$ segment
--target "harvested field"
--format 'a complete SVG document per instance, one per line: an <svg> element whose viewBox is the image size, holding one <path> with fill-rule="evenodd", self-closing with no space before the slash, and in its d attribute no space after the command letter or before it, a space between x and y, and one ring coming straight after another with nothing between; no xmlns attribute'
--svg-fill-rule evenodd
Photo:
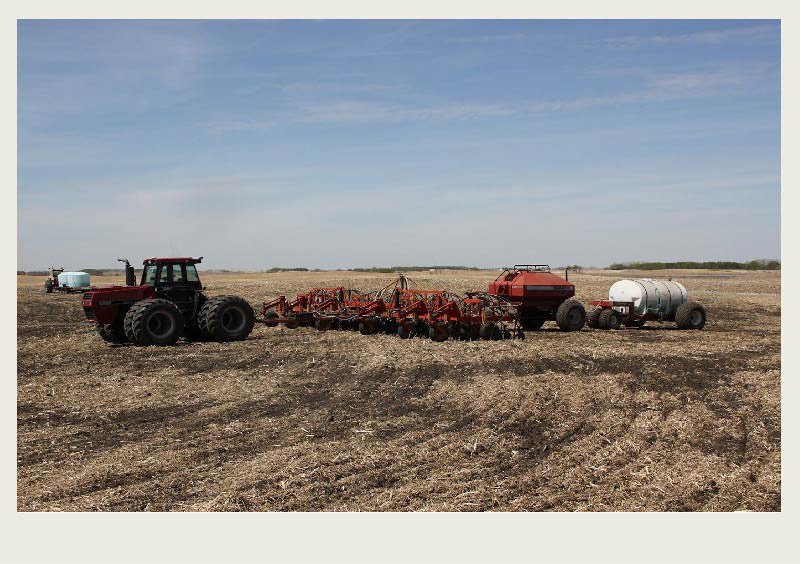
<svg viewBox="0 0 801 564"><path fill-rule="evenodd" d="M404 341L394 336L258 327L247 341L233 344L183 343L171 348L112 347L101 341L83 317L78 295L42 294L43 277L18 276L18 510L23 511L232 511L489 511L779 511L780 505L780 277L778 272L660 271L652 275L684 282L692 298L705 304L710 318L705 331L691 332L653 325L640 330L559 332L550 324L521 341L436 343L419 339ZM390 275L324 272L264 274L201 274L211 294L239 293L256 306L264 299L318 285L378 288ZM455 290L484 289L496 272L409 273L421 285ZM619 272L593 271L571 276L583 301L604 296ZM96 278L94 284L122 281Z"/></svg>

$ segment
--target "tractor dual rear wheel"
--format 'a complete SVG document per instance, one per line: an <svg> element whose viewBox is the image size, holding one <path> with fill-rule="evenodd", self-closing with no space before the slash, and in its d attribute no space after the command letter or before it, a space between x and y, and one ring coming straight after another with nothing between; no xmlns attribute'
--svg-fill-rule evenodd
<svg viewBox="0 0 801 564"><path fill-rule="evenodd" d="M212 340L219 342L237 341L246 339L252 331L255 321L255 315L249 303L239 296L219 296L208 299L198 314L198 325L203 335Z"/></svg>
<svg viewBox="0 0 801 564"><path fill-rule="evenodd" d="M183 334L184 326L184 320L182 314L172 302L162 299L150 299L137 302L129 309L124 318L124 331L128 341L138 346L167 346L175 344Z"/></svg>

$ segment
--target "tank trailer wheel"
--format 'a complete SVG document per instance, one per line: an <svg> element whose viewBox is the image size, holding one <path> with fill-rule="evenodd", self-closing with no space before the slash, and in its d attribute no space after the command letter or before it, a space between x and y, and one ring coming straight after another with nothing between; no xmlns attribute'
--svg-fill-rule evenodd
<svg viewBox="0 0 801 564"><path fill-rule="evenodd" d="M182 314L172 302L162 299L149 299L137 302L129 309L124 318L124 331L128 340L138 346L167 346L175 344L183 334L184 322Z"/></svg>
<svg viewBox="0 0 801 564"><path fill-rule="evenodd" d="M219 296L207 300L202 307L198 315L198 325L203 335L217 342L226 342L242 340L246 339L252 330L255 322L255 316L252 308L247 301L237 296Z"/></svg>
<svg viewBox="0 0 801 564"><path fill-rule="evenodd" d="M556 321L559 327L563 331L576 331L581 329L584 325L586 317L586 313L583 304L574 299L570 299L563 302L556 311Z"/></svg>
<svg viewBox="0 0 801 564"><path fill-rule="evenodd" d="M594 329L599 328L599 318L603 309L597 306L587 314L586 320L586 324L589 328Z"/></svg>
<svg viewBox="0 0 801 564"><path fill-rule="evenodd" d="M678 307L675 316L676 324L679 329L685 329L700 330L705 326L706 318L706 312L704 306L697 302L688 301Z"/></svg>
<svg viewBox="0 0 801 564"><path fill-rule="evenodd" d="M276 327L279 323L276 321L269 321L271 320L279 318L279 314L276 311L272 310L266 313L265 316L266 321L265 325L268 327Z"/></svg>
<svg viewBox="0 0 801 564"><path fill-rule="evenodd" d="M449 334L447 325L439 323L434 324L430 325L428 335L431 340L435 342L443 342L448 340Z"/></svg>
<svg viewBox="0 0 801 564"><path fill-rule="evenodd" d="M620 314L616 310L610 309L604 309L599 316L598 324L599 328L606 330L613 329L619 329L621 321Z"/></svg>

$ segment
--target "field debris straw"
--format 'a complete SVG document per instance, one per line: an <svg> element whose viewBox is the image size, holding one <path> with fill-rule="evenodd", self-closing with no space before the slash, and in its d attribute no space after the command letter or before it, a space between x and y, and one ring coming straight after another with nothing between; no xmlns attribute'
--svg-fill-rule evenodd
<svg viewBox="0 0 801 564"><path fill-rule="evenodd" d="M648 324L643 330L559 332L550 324L522 341L437 343L353 332L257 328L247 341L227 344L182 342L170 348L109 346L84 321L78 297L42 293L43 277L18 276L18 510L23 511L234 511L238 510L499 511L776 511L780 509L780 281L779 272L660 271L653 276L680 280L709 313L707 328L696 333ZM205 274L210 294L238 294L257 307L264 299L314 286L380 287L388 276L366 273L313 272L262 274ZM421 283L458 292L484 288L496 273L489 271L410 272ZM620 272L589 271L571 276L581 301L602 297ZM92 283L107 284L121 280L98 278Z"/></svg>

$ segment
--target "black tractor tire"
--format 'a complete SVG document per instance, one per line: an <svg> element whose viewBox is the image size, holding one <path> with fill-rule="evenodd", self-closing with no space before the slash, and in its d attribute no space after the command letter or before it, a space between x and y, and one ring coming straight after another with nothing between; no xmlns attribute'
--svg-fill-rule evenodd
<svg viewBox="0 0 801 564"><path fill-rule="evenodd" d="M48 294L53 292L53 281L49 279L45 281L44 286L44 293L48 293Z"/></svg>
<svg viewBox="0 0 801 564"><path fill-rule="evenodd" d="M98 323L97 328L98 333L105 342L116 344L120 344L127 343L128 341L123 325L119 323L106 324Z"/></svg>
<svg viewBox="0 0 801 564"><path fill-rule="evenodd" d="M563 331L578 331L583 327L586 319L586 312L584 306L578 300L570 299L563 302L556 311L556 321L559 327Z"/></svg>
<svg viewBox="0 0 801 564"><path fill-rule="evenodd" d="M621 315L618 311L608 308L602 311L599 317L598 324L599 328L605 330L610 330L619 329L621 322Z"/></svg>
<svg viewBox="0 0 801 564"><path fill-rule="evenodd" d="M543 325L545 321L545 317L521 317L519 322L523 329L530 331L539 330Z"/></svg>
<svg viewBox="0 0 801 564"><path fill-rule="evenodd" d="M449 337L449 333L447 325L439 323L436 323L429 326L429 337L432 341L437 342L442 342L447 341Z"/></svg>
<svg viewBox="0 0 801 564"><path fill-rule="evenodd" d="M124 330L128 341L138 346L169 346L175 344L183 334L184 328L184 319L180 311L172 302L162 299L148 299L137 302L129 309L124 318Z"/></svg>
<svg viewBox="0 0 801 564"><path fill-rule="evenodd" d="M599 319L602 312L603 308L597 306L587 313L586 322L586 326L592 329L596 329L599 328Z"/></svg>
<svg viewBox="0 0 801 564"><path fill-rule="evenodd" d="M408 339L411 337L413 328L412 324L403 322L398 324L397 331L398 336L402 339Z"/></svg>
<svg viewBox="0 0 801 564"><path fill-rule="evenodd" d="M266 321L265 324L268 327L275 327L279 325L279 321L273 321L280 317L278 313L273 310L269 310L271 311L266 312L264 316Z"/></svg>
<svg viewBox="0 0 801 564"><path fill-rule="evenodd" d="M241 297L235 296L217 296L207 300L198 313L198 326L205 337L216 342L227 342L244 340L249 336L255 323L255 314L249 303Z"/></svg>
<svg viewBox="0 0 801 564"><path fill-rule="evenodd" d="M688 301L680 305L676 311L675 318L676 324L679 329L688 330L700 330L705 326L706 318L706 311L703 305L697 302Z"/></svg>
<svg viewBox="0 0 801 564"><path fill-rule="evenodd" d="M486 340L500 340L502 337L502 332L500 328L493 322L488 322L481 325L480 331L480 335L481 339Z"/></svg>

